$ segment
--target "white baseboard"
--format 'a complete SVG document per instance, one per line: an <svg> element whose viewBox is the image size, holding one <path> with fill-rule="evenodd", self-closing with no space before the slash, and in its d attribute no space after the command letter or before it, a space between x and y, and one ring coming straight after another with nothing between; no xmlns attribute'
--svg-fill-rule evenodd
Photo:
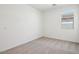
<svg viewBox="0 0 79 59"><path fill-rule="evenodd" d="M13 48L26 43L30 42L30 41L38 39L42 37L43 36L38 36L40 37L36 37L28 41L20 43L21 44L14 45L11 47L9 47L0 51L0 53Z"/></svg>

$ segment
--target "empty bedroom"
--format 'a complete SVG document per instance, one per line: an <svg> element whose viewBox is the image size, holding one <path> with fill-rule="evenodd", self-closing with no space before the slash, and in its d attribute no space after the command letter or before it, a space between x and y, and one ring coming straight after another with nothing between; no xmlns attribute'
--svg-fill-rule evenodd
<svg viewBox="0 0 79 59"><path fill-rule="evenodd" d="M0 4L0 54L79 54L79 4Z"/></svg>

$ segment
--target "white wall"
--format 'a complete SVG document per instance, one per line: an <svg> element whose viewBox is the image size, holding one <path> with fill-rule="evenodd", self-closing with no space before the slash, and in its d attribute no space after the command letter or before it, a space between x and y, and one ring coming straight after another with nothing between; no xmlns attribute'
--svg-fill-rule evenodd
<svg viewBox="0 0 79 59"><path fill-rule="evenodd" d="M64 6L55 8L52 8L52 9L45 12L44 13L44 23L45 21L44 26L44 31L43 29L44 33L44 36L52 38L57 38L58 39L70 41L75 42L79 42L78 35L78 8L79 7L75 6L71 5L73 6L69 5L68 6ZM61 26L61 17L63 13L64 9L67 9L65 8L70 8L74 10L73 12L74 14L74 29L62 29Z"/></svg>
<svg viewBox="0 0 79 59"><path fill-rule="evenodd" d="M21 44L25 43L34 39L36 39L42 36L42 28L41 30L42 23L41 25L42 21L41 23L42 16L41 18L41 12L40 12L37 10L27 5L0 5L0 51L4 51L5 50L16 46Z"/></svg>
<svg viewBox="0 0 79 59"><path fill-rule="evenodd" d="M77 35L78 41L79 39L79 6L78 9L78 14L77 12L78 18L78 24Z"/></svg>

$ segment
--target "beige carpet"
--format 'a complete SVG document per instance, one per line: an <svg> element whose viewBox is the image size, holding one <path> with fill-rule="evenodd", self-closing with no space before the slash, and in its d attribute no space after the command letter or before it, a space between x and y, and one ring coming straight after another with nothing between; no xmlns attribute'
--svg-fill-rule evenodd
<svg viewBox="0 0 79 59"><path fill-rule="evenodd" d="M66 41L58 40L59 39L54 39L43 37L38 39L37 39L30 42L16 47L3 52L1 53L4 54L75 54L79 53L79 44L77 43L70 42Z"/></svg>

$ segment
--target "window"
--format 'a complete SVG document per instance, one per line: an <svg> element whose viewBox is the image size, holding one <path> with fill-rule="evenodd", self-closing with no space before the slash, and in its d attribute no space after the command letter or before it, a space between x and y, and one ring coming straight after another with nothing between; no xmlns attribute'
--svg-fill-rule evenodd
<svg viewBox="0 0 79 59"><path fill-rule="evenodd" d="M62 14L61 22L62 28L67 29L73 29L74 27L74 14L72 13L67 13L63 15Z"/></svg>

